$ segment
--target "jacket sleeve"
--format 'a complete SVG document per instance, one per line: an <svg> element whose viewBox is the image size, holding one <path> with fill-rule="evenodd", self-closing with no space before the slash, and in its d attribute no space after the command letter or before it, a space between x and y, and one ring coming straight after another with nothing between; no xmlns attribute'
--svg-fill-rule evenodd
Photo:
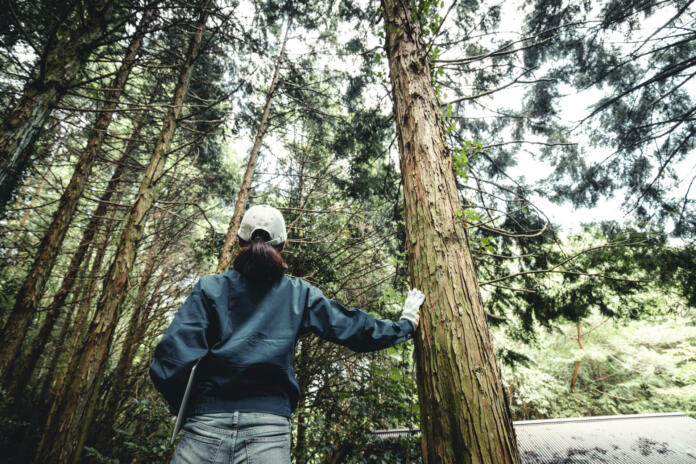
<svg viewBox="0 0 696 464"><path fill-rule="evenodd" d="M170 325L155 348L153 359L150 369L150 376L157 390L163 395L169 406L170 412L176 416L180 405L191 369L197 360L205 355L208 351L208 344L206 336L206 331L209 325L208 311L209 307L205 295L201 289L201 282L199 279L192 291L178 311Z"/></svg>
<svg viewBox="0 0 696 464"><path fill-rule="evenodd" d="M348 309L339 303L324 296L318 288L307 284L307 296L301 331L301 333L312 332L324 339L344 346L356 352L370 352L390 347L412 338L415 329L409 320L403 319L397 322L386 320L378 319L358 309Z"/></svg>

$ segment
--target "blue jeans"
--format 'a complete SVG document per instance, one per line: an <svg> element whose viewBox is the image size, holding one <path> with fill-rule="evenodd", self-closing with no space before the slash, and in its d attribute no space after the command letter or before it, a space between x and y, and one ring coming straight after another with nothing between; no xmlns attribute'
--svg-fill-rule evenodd
<svg viewBox="0 0 696 464"><path fill-rule="evenodd" d="M183 434L172 459L171 464L290 464L290 420L282 416L264 413L255 413L235 412L226 413L203 414L188 418L183 427Z"/></svg>

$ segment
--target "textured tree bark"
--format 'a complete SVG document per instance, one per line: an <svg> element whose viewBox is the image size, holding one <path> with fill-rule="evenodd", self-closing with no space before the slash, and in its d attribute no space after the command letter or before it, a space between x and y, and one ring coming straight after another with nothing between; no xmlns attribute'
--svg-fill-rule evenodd
<svg viewBox="0 0 696 464"><path fill-rule="evenodd" d="M0 217L4 216L5 209L30 161L31 148L46 119L78 75L92 51L98 44L113 14L113 0L100 0L88 3L84 16L80 13L73 23L65 28L58 28L55 40L49 39L37 73L34 79L26 84L22 97L0 128Z"/></svg>
<svg viewBox="0 0 696 464"><path fill-rule="evenodd" d="M70 329L77 307L70 305L65 313L65 318L58 334L55 338L54 337L52 355L49 361L45 363L45 367L46 371L45 376L48 378L52 377L52 370L55 366L54 356L57 356L64 351L65 341ZM85 263L85 270L82 275L86 275L89 268L89 259ZM40 388L43 384L43 378L40 378L38 383ZM26 387L28 387L29 382L27 381Z"/></svg>
<svg viewBox="0 0 696 464"><path fill-rule="evenodd" d="M67 187L61 197L58 208L46 233L43 237L31 268L17 296L13 309L0 337L6 339L6 343L0 344L0 377L11 398L24 388L34 368L59 314L57 307L52 307L46 313L38 334L33 341L28 354L18 363L18 355L32 320L36 313L48 279L83 192L95 161L106 135L123 90L133 67L141 45L153 16L154 9L145 10L125 54L122 64L105 95L105 102L90 132L86 146L81 152L74 172ZM17 369L19 363L21 368Z"/></svg>
<svg viewBox="0 0 696 464"><path fill-rule="evenodd" d="M46 381L52 378L57 361L57 357L64 352L65 342L71 327L78 305L71 305L64 311L65 317L59 333L56 337L53 337L53 347L51 351L52 355L49 360L46 360L42 368L37 370L44 371L34 388L33 394L35 398L43 398L36 393L41 391ZM83 261L79 265L78 273L83 280L90 273L90 267L92 259L91 253L88 253ZM73 297L73 301L77 301L81 295L77 292ZM36 413L41 414L41 407L36 407ZM29 381L26 386L28 388Z"/></svg>
<svg viewBox="0 0 696 464"><path fill-rule="evenodd" d="M98 277L103 272L102 267L109 243L111 243L111 229L107 227L102 234L87 281L87 285L78 293L79 297L75 297L79 302L75 318L75 322L70 329L65 342L65 353L53 353L59 358L52 362L58 363L61 354L65 362L57 369L52 370L54 378L44 384L36 397L40 399L42 405L51 406L56 400L58 393L62 392L70 372L69 366L75 365L77 361L77 352L81 344L87 326L91 303L94 297ZM113 211L107 222L114 218L117 211ZM55 386L49 395L49 389L52 384L55 379Z"/></svg>
<svg viewBox="0 0 696 464"><path fill-rule="evenodd" d="M87 253L90 248L104 217L106 217L108 206L124 173L127 161L137 144L140 131L149 118L146 114L137 121L126 143L105 190L100 199L97 207L84 230L83 235L69 264L66 273L61 282L61 286L53 297L52 301L45 311L47 315L60 313L73 289L78 277L78 273ZM26 385L35 367L34 357L38 360L44 349L45 343L38 343L39 340L43 340L50 321L48 316L42 323L35 339L20 366L21 371L16 376L16 385L8 387L8 397L14 397L13 391L21 391ZM93 291L94 275L90 279L88 285L87 299L79 305L80 309L76 318L78 326L82 326L85 319ZM99 263L97 269L101 266L105 251L105 244L98 249L95 261ZM52 360L49 364L54 369L62 352L58 351L53 354ZM46 390L44 381L37 397L44 398ZM74 352L68 345L67 353ZM160 86L155 86L155 95ZM55 379L51 377L50 384Z"/></svg>
<svg viewBox="0 0 696 464"><path fill-rule="evenodd" d="M229 269L235 254L234 250L237 243L237 233L248 201L250 188L263 138L266 129L272 101L277 85L280 67L282 63L283 56L288 36L289 24L285 31L280 52L276 61L274 71L269 89L266 95L265 105L259 125L249 157L241 186L237 198L234 210L221 252L216 273L222 273Z"/></svg>
<svg viewBox="0 0 696 464"><path fill-rule="evenodd" d="M306 464L308 456L307 455L306 432L307 426L304 408L305 409L307 401L307 393L309 380L307 374L308 368L306 362L306 353L307 349L306 340L299 340L300 345L296 365L296 370L298 374L298 381L300 388L300 396L298 400L297 431L294 449L295 453L296 464Z"/></svg>
<svg viewBox="0 0 696 464"><path fill-rule="evenodd" d="M80 300L92 294L93 288L89 284L75 293L73 297L74 307L67 311L72 322L63 326L58 340L59 344L53 350L50 360L47 364L47 372L37 388L34 397L38 399L39 405L39 410L44 410L51 404L47 394L51 386L55 380L60 378L59 373L58 364L62 355L68 360L71 352L70 334L75 331L75 327L80 325L80 317L84 311L83 306L89 306L89 298L85 301ZM86 259L81 262L79 266L85 269L80 271L83 278L90 279L90 274L92 274L92 279L96 268L100 268L107 243L102 243L97 252L92 263L92 256L88 253L85 255Z"/></svg>
<svg viewBox="0 0 696 464"><path fill-rule="evenodd" d="M423 458L425 463L485 463L492 464L521 463L515 435L480 296L466 231L455 215L461 206L438 102L433 86L429 61L419 25L406 3L395 0L382 0L393 100L393 111L397 129L405 202L406 242L408 252L411 283L425 293L426 298L416 339L416 357L421 420Z"/></svg>
<svg viewBox="0 0 696 464"><path fill-rule="evenodd" d="M128 289L128 275L134 264L136 247L142 235L146 216L154 201L159 179L162 174L173 136L182 110L184 98L188 90L193 62L197 56L209 11L211 0L203 0L198 6L200 14L191 37L185 59L182 65L172 100L153 153L135 199L115 253L114 261L110 265L103 282L102 292L97 305L97 312L88 330L86 338L80 349L73 373L48 416L44 432L33 462L48 462L74 463L78 461L84 444L84 439L94 413L94 404L97 396L99 383L103 375L117 320Z"/></svg>
<svg viewBox="0 0 696 464"><path fill-rule="evenodd" d="M60 311L76 282L78 269L96 236L100 226L107 214L108 206L126 170L127 162L140 140L140 133L143 127L152 121L151 113L145 113L136 121L119 159L116 164L106 188L99 200L99 203L84 231L81 239L59 288L46 312ZM95 264L85 290L83 299L76 299L80 302L76 320L76 328L68 333L68 339L73 341L75 330L81 336L86 326L89 304L93 296L96 277L100 270L109 240L107 235L97 249ZM70 359L72 355L77 349L78 342L74 341L67 344L66 358ZM152 93L151 102L159 95L160 88L160 82L156 82ZM47 390L45 381L37 398L45 398ZM54 360L50 365L56 367L60 353L54 353ZM56 386L62 385L62 374L54 374L57 379ZM51 385L54 379L50 379Z"/></svg>
<svg viewBox="0 0 696 464"><path fill-rule="evenodd" d="M158 225L153 244L149 247L147 259L142 273L128 326L121 350L118 362L112 376L112 386L107 396L106 404L100 412L101 421L98 421L96 436L96 449L106 452L112 437L113 427L125 388L127 377L133 362L139 342L143 332L145 319L147 314L146 307L149 285L155 271L155 259L160 249L157 244L161 229L161 218ZM162 272L154 288L156 289L164 276Z"/></svg>

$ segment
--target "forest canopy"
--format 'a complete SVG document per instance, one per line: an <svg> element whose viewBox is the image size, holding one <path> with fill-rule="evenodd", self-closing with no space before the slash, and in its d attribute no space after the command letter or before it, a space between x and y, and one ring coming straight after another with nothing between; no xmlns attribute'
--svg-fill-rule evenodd
<svg viewBox="0 0 696 464"><path fill-rule="evenodd" d="M170 462L171 415L148 375L155 345L200 277L227 271L238 251L237 234L243 212L252 205L271 204L284 214L289 239L283 254L289 274L316 285L329 297L383 319L397 320L409 288L419 286L427 296L417 340L375 353L355 353L311 335L298 339L293 366L302 393L292 417L292 457L297 464L330 463L428 462L429 453L454 451L460 438L436 434L432 410L442 352L452 352L459 370L479 356L489 362L476 379L494 391L489 414L497 424L526 419L680 411L696 418L696 118L696 8L690 0L373 1L105 0L0 0L0 261L0 454L15 462ZM423 431L404 442L382 443L372 432L395 428ZM440 428L454 430L470 419L461 415Z"/></svg>

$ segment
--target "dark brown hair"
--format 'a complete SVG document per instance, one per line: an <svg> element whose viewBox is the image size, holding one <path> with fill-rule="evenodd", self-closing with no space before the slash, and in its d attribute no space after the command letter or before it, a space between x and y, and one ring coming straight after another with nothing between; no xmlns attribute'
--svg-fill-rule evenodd
<svg viewBox="0 0 696 464"><path fill-rule="evenodd" d="M234 262L234 269L241 274L250 285L258 289L265 290L269 288L284 275L287 265L280 255L279 249L282 245L276 247L266 243L271 238L266 231L258 229L253 232L251 238L250 242L239 240L242 251L239 253Z"/></svg>

